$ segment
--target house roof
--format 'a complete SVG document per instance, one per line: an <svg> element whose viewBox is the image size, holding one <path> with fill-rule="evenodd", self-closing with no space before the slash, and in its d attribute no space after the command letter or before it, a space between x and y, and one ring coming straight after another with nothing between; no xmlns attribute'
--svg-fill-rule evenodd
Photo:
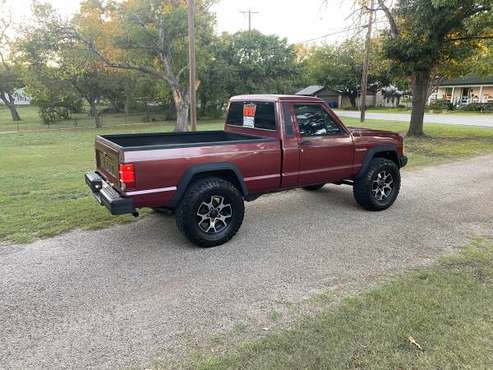
<svg viewBox="0 0 493 370"><path fill-rule="evenodd" d="M456 78L447 80L441 82L439 86L450 86L473 85L493 85L493 76L481 76L474 74L468 74L468 75L461 77Z"/></svg>
<svg viewBox="0 0 493 370"><path fill-rule="evenodd" d="M297 92L296 95L308 96L312 96L315 95L321 91L325 89L325 87L324 86L316 85L311 85L313 86L309 86Z"/></svg>

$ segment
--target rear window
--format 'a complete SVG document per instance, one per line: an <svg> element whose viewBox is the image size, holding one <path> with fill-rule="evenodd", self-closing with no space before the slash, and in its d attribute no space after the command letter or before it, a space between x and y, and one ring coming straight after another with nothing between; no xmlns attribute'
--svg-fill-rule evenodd
<svg viewBox="0 0 493 370"><path fill-rule="evenodd" d="M228 125L240 126L250 128L262 129L275 131L276 129L274 103L270 102L231 102L230 105L226 121Z"/></svg>

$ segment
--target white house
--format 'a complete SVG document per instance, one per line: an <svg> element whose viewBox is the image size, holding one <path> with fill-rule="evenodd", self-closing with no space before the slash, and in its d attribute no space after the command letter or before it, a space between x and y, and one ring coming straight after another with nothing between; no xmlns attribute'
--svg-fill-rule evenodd
<svg viewBox="0 0 493 370"><path fill-rule="evenodd" d="M443 81L433 93L430 97L430 102L440 100L451 102L455 105L466 105L472 103L493 103L493 76L482 77L472 74L461 77Z"/></svg>
<svg viewBox="0 0 493 370"><path fill-rule="evenodd" d="M30 105L33 97L27 96L23 88L16 90L13 95L15 103L15 105L19 106L26 105ZM4 103L0 98L0 104L4 104Z"/></svg>

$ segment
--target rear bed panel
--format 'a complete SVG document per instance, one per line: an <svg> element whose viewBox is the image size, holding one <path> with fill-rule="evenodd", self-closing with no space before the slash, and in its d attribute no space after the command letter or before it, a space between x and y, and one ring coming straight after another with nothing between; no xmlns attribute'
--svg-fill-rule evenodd
<svg viewBox="0 0 493 370"><path fill-rule="evenodd" d="M137 207L168 206L176 193L177 184L188 169L195 165L228 162L235 164L239 169L250 194L268 192L280 187L280 171L281 155L280 142L276 140L258 142L183 148L134 151L124 151L124 162L135 164L137 188L139 191L124 193L134 198Z"/></svg>

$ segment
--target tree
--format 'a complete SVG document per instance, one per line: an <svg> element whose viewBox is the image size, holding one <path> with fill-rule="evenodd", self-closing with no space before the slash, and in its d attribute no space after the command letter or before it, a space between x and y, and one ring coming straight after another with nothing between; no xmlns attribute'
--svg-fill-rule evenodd
<svg viewBox="0 0 493 370"><path fill-rule="evenodd" d="M29 27L24 30L23 39L21 44L25 59L31 71L32 79L37 82L38 88L33 90L37 93L35 100L41 105L43 115L43 108L49 108L50 101L55 105L51 108L61 107L59 103L73 100L72 96L74 92L87 102L90 108L90 115L94 118L96 127L101 127L101 111L98 106L104 98L109 101L113 110L118 110L118 98L124 91L122 79L126 76L107 67L100 59L87 49L86 45L79 39L75 37L63 26L63 22L48 4L34 4L34 14L36 18L35 27ZM57 82L67 93L54 93L39 86L45 84L49 86ZM38 74L41 78L36 78ZM67 82L71 88L67 87Z"/></svg>
<svg viewBox="0 0 493 370"><path fill-rule="evenodd" d="M343 42L339 45L328 45L312 48L307 61L308 74L313 82L321 84L331 89L348 98L353 108L356 107L356 100L358 96L360 87L363 64L363 55L364 47L362 41L358 39L350 39ZM369 86L384 86L391 82L392 77L389 73L379 51L379 47L373 47L372 52L371 63L369 77Z"/></svg>
<svg viewBox="0 0 493 370"><path fill-rule="evenodd" d="M12 25L11 18L9 12L5 10L5 6L4 2L0 2L0 98L10 111L13 122L22 120L16 108L14 94L16 90L24 86L20 71L20 67L15 65L9 58L11 55L11 43L8 34Z"/></svg>
<svg viewBox="0 0 493 370"><path fill-rule="evenodd" d="M481 41L477 52L471 59L468 64L472 70L469 71L485 76L489 75L493 75L493 65L491 62L493 59L493 39L485 40L487 39ZM491 32L493 35L493 30Z"/></svg>
<svg viewBox="0 0 493 370"><path fill-rule="evenodd" d="M39 108L39 114L44 124L50 124L60 120L66 120L70 118L71 113L79 113L82 109L82 102L78 93L73 87L71 83L61 77L59 69L52 66L44 65L27 65L24 75L26 83L26 89L29 94L33 98L32 103Z"/></svg>
<svg viewBox="0 0 493 370"><path fill-rule="evenodd" d="M399 90L396 86L391 85L382 88L382 94L387 103L391 102L393 104L399 105L401 99L404 94L403 92Z"/></svg>
<svg viewBox="0 0 493 370"><path fill-rule="evenodd" d="M201 115L216 116L221 114L230 96L242 94L263 93L274 93L287 94L292 93L303 84L302 79L302 66L297 60L297 49L285 40L273 35L266 35L254 30L232 34L224 33L217 37L211 38L207 48L202 48L200 56L199 73L200 84L198 94Z"/></svg>
<svg viewBox="0 0 493 370"><path fill-rule="evenodd" d="M176 131L185 131L187 127L189 104L189 92L188 81L185 73L188 69L187 44L187 0L141 0L104 4L96 0L89 0L81 4L80 15L74 19L72 26L75 35L84 42L88 49L109 67L119 69L137 71L167 84L172 94L177 116ZM197 36L196 41L199 47L208 39L207 35L212 34L213 18L208 9L208 1L196 1L196 20Z"/></svg>
<svg viewBox="0 0 493 370"><path fill-rule="evenodd" d="M0 98L3 102L8 108L10 112L13 121L22 121L17 109L15 102L15 97L14 95L16 90L24 86L22 79L20 75L18 67L17 68L11 65L0 55L1 62L0 65Z"/></svg>
<svg viewBox="0 0 493 370"><path fill-rule="evenodd" d="M239 32L232 35L222 34L223 45L218 57L230 68L230 72L234 75L229 84L227 91L229 95L233 95L249 93L291 93L298 84L299 75L301 71L298 67L296 61L297 57L295 47L289 44L286 39L282 39L274 35L265 35L255 30L243 32Z"/></svg>
<svg viewBox="0 0 493 370"><path fill-rule="evenodd" d="M385 0L378 0L378 9L384 13L389 23L389 29L384 33L385 43L385 53L403 75L409 78L413 96L413 104L408 136L420 136L424 134L423 125L424 112L427 99L431 91L430 85L443 70L443 66L455 60L464 60L476 52L482 40L493 37L491 30L493 0L398 0L392 8Z"/></svg>
<svg viewBox="0 0 493 370"><path fill-rule="evenodd" d="M201 61L207 63L200 63L198 69L200 84L198 91L199 111L199 116L204 117L217 117L221 115L229 97L229 92L232 85L232 81L237 79L237 75L234 71L233 66L229 65L223 57L225 53L223 39L218 37L213 41L208 49L208 53L202 56Z"/></svg>

